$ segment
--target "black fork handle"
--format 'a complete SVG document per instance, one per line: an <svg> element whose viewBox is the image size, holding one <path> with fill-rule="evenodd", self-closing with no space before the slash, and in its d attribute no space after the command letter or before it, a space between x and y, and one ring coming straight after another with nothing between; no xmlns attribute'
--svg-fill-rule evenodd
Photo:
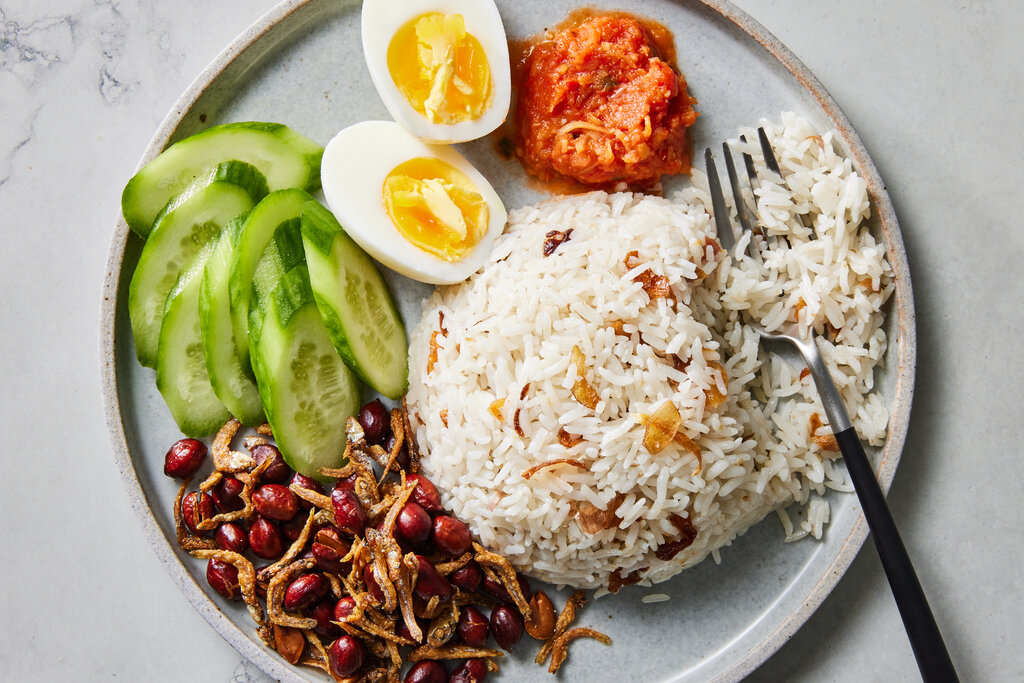
<svg viewBox="0 0 1024 683"><path fill-rule="evenodd" d="M911 644L923 680L928 683L959 681L958 677L925 595L855 429L851 427L834 434L862 506L863 511Z"/></svg>

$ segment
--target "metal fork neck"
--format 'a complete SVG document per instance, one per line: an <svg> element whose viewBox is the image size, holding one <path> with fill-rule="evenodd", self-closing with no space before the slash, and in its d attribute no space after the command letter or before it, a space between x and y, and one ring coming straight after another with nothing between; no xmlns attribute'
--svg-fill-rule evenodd
<svg viewBox="0 0 1024 683"><path fill-rule="evenodd" d="M852 423L846 410L837 387L830 377L828 369L814 339L787 335L788 339L795 344L807 364L815 384L833 432L840 432L852 427Z"/></svg>

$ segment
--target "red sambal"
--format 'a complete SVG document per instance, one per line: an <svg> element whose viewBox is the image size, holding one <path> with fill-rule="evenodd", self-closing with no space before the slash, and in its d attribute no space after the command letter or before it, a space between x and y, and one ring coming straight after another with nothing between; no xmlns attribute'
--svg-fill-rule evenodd
<svg viewBox="0 0 1024 683"><path fill-rule="evenodd" d="M623 185L645 189L657 183L662 174L688 173L691 167L686 130L697 118L684 77L673 68L674 54L670 33L662 27L646 25L631 16L619 14L593 16L578 15L540 40L528 43L520 67L515 118L516 154L529 172L546 181L565 177L590 186L611 189Z"/></svg>

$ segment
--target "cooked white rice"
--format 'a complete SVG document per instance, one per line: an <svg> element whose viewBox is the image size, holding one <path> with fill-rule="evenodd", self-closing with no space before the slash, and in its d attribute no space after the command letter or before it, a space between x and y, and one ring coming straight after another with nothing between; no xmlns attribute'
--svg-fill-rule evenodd
<svg viewBox="0 0 1024 683"><path fill-rule="evenodd" d="M782 124L766 127L790 188L767 186L758 191L757 203L770 243L764 258L768 276L748 257L715 253L705 178L695 173L693 186L672 200L641 195L593 193L560 198L514 211L485 268L464 284L438 289L427 304L411 343L410 399L416 436L425 454L423 468L442 492L445 504L491 547L534 576L560 584L591 588L605 585L614 570L660 582L716 551L765 515L794 501L802 505L798 525L781 511L788 539L820 534L830 515L824 489L850 490L832 452L822 450L809 430L815 413L823 424L817 434L831 433L809 376L759 346L757 335L741 321L752 318L773 329L792 319L819 332L822 350L861 438L876 446L885 440L888 409L872 390L874 373L887 348L880 309L893 290L883 247L863 225L870 211L865 183L838 152L829 133L818 136L803 119L784 114ZM645 419L665 400L672 400L682 415L682 430L700 447L702 462L674 442L654 456L642 445ZM570 392L577 375L569 357L575 345L584 353L587 377L601 398L594 410L579 404ZM586 502L604 510L618 495L617 526L591 534L573 516ZM669 515L688 517L698 531L694 542L668 562L655 558L655 549L679 536ZM646 269L668 278L674 298L651 299L634 277ZM571 237L546 258L541 251L548 232L572 229ZM566 465L545 468L526 481L522 473L540 463L561 458L577 458L587 469ZM725 403L709 409L707 390L728 388ZM560 428L584 440L566 449L556 438ZM634 250L644 264L627 271L624 259ZM719 361L728 373L727 385L708 361ZM434 337L437 361L426 371ZM628 338L610 327L621 320ZM688 364L677 370L673 355ZM517 412L523 436L513 426ZM757 147L749 150L761 164Z"/></svg>

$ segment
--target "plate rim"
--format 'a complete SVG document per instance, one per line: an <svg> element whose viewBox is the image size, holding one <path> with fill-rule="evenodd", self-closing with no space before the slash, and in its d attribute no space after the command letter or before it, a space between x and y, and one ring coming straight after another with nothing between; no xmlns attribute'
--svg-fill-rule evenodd
<svg viewBox="0 0 1024 683"><path fill-rule="evenodd" d="M758 43L811 94L844 141L858 171L865 179L893 273L897 338L897 368L889 430L876 472L883 493L889 491L907 435L914 388L916 364L916 321L908 260L894 208L879 172L851 122L819 80L776 36L729 0L670 0L671 4L703 6ZM200 616L241 655L277 680L310 680L302 671L279 660L266 648L250 639L200 588L159 526L134 468L121 417L116 360L115 322L123 263L131 231L119 213L107 255L101 306L99 344L101 367L101 389L108 434L129 501L156 556ZM863 545L869 531L863 514L857 511L857 519L835 557L792 612L736 662L714 675L711 681L738 681L763 664L804 624L836 586ZM150 140L138 164L140 169L165 148L196 102L226 69L264 36L301 9L324 0L283 0L253 22L212 60L177 99ZM685 671L669 677L678 680Z"/></svg>

